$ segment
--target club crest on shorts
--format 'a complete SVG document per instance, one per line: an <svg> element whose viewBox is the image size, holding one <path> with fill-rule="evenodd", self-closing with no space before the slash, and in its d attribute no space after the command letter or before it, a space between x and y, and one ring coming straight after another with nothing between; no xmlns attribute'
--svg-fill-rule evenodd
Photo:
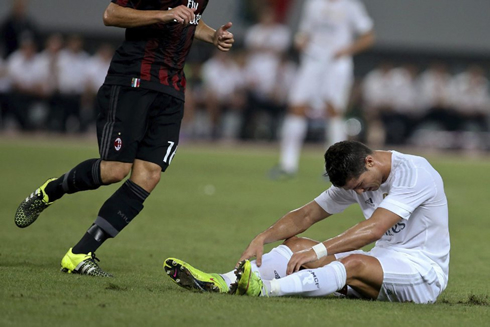
<svg viewBox="0 0 490 327"><path fill-rule="evenodd" d="M122 139L119 137L115 139L114 143L114 147L116 151L119 151L122 147Z"/></svg>

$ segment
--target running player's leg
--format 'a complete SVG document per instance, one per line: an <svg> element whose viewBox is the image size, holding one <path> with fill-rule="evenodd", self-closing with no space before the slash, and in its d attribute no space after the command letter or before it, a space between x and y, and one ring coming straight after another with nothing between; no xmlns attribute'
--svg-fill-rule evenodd
<svg viewBox="0 0 490 327"><path fill-rule="evenodd" d="M110 105L102 109L97 124L97 131L99 143L99 152L103 160L101 166L101 179L108 182L120 180L126 176L130 169L137 172L141 171L143 164L136 157L139 146L145 136L148 124L147 114L159 93L142 89L126 88L118 86L103 86L99 92L98 98L104 94L110 98ZM150 193L129 178L102 206L94 222L76 245L68 251L62 261L62 270L66 272L85 273L76 268L82 263L75 261L81 258L76 255L89 255L94 253L107 239L116 237L139 213L143 208L143 204ZM152 170L156 166L158 170L158 181L161 169L157 164L151 164Z"/></svg>
<svg viewBox="0 0 490 327"><path fill-rule="evenodd" d="M271 178L274 179L280 177L281 173L288 175L292 175L297 172L299 165L299 161L304 140L306 136L308 124L307 116L307 112L311 99L315 96L317 92L319 73L321 70L315 62L305 59L303 62L298 74L298 78L293 88L292 87L289 101L290 105L286 116L284 120L280 137L280 155L278 172L271 171Z"/></svg>
<svg viewBox="0 0 490 327"><path fill-rule="evenodd" d="M327 116L326 139L327 147L333 144L347 139L347 134L344 126L345 124L345 112L348 104L353 82L353 66L351 60L347 59L343 59L330 64L329 73L324 76L324 81L322 84L324 88L322 92L323 98L325 102Z"/></svg>

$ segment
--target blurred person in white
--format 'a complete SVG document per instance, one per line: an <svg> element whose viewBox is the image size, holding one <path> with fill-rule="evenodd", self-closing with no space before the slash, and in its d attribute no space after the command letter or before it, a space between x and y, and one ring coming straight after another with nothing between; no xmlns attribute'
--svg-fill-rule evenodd
<svg viewBox="0 0 490 327"><path fill-rule="evenodd" d="M393 145L403 145L411 135L419 120L423 117L424 113L417 104L417 91L416 80L418 73L418 68L412 64L406 64L393 69L389 72L391 84L387 90L390 94L392 110L385 110L381 112L381 116L386 134L386 143Z"/></svg>
<svg viewBox="0 0 490 327"><path fill-rule="evenodd" d="M258 23L250 27L247 31L245 36L244 45L247 52L246 77L248 88L248 105L244 113L241 131L241 139L253 139L257 123L257 113L262 111L275 117L277 109L275 101L275 84L277 80L278 69L283 56L288 50L291 44L291 32L289 27L278 22L275 12L272 7L267 7L260 14Z"/></svg>
<svg viewBox="0 0 490 327"><path fill-rule="evenodd" d="M319 98L323 103L324 115L328 118L327 135L327 143L331 144L346 139L344 128L343 114L346 109L350 91L353 81L353 60L352 56L367 49L373 45L374 39L373 21L369 16L361 2L357 0L307 0L304 4L299 30L295 37L295 45L302 54L301 63L296 81L290 93L288 114L285 118L281 134L280 157L279 166L274 168L271 172L271 178L292 177L298 169L301 150L307 131L307 115L312 99Z"/></svg>
<svg viewBox="0 0 490 327"><path fill-rule="evenodd" d="M7 59L7 69L8 77L11 82L11 91L9 97L9 112L16 119L22 130L26 131L34 129L34 123L31 119L31 110L35 104L43 99L45 95L44 81L44 68L37 52L37 47L33 40L29 38L21 41L20 48L11 54Z"/></svg>
<svg viewBox="0 0 490 327"><path fill-rule="evenodd" d="M57 77L58 84L57 88L58 92L53 100L51 109L52 111L51 116L53 120L54 130L60 132L65 133L68 129L72 132L84 132L86 128L83 123L82 112L82 95L85 93L87 84L87 74L88 62L90 57L88 53L84 51L82 37L78 35L72 35L67 38L66 47L59 53L57 68L58 68ZM68 126L69 118L74 117L75 121Z"/></svg>
<svg viewBox="0 0 490 327"><path fill-rule="evenodd" d="M426 128L444 130L455 130L455 118L451 108L450 89L451 75L448 71L446 63L440 62L433 62L425 71L421 73L417 80L417 84L418 104L425 114L419 123L417 127L422 129Z"/></svg>
<svg viewBox="0 0 490 327"><path fill-rule="evenodd" d="M245 84L243 78L243 72L241 68L230 55L220 51L215 51L212 57L203 64L202 69L202 75L206 108L209 118L211 126L211 140L223 139L229 141L236 139L238 132L240 115L245 102L245 96L244 92Z"/></svg>
<svg viewBox="0 0 490 327"><path fill-rule="evenodd" d="M489 82L482 67L474 64L467 67L465 71L454 76L450 85L452 103L455 109L458 123L458 130L477 131L488 131L488 117L490 113Z"/></svg>
<svg viewBox="0 0 490 327"><path fill-rule="evenodd" d="M48 36L44 44L44 48L39 55L39 60L42 68L43 90L45 94L46 100L50 108L53 106L58 91L59 79L58 75L59 69L59 56L64 44L63 36L57 32ZM52 130L53 124L52 110L48 109L48 114L44 126Z"/></svg>
<svg viewBox="0 0 490 327"><path fill-rule="evenodd" d="M393 64L389 62L382 62L365 76L362 82L362 95L364 118L366 119L367 127L367 141L369 145L379 147L384 146L386 138L386 134L381 117L383 112L389 111L393 111L393 98L391 88L393 84L392 75Z"/></svg>
<svg viewBox="0 0 490 327"><path fill-rule="evenodd" d="M8 14L0 24L0 54L3 50L3 57L6 58L10 56L14 51L18 50L23 39L30 39L36 42L39 38L39 33L37 24L34 21L28 14L28 9L29 1L25 0L11 0L12 5L10 13ZM6 0L1 3L5 5Z"/></svg>
<svg viewBox="0 0 490 327"><path fill-rule="evenodd" d="M82 116L82 126L90 126L95 120L98 113L96 109L97 107L95 103L97 92L104 82L115 50L111 44L107 43L101 43L98 47L94 55L89 58L87 63L86 92L82 101L84 107L81 112L86 114Z"/></svg>

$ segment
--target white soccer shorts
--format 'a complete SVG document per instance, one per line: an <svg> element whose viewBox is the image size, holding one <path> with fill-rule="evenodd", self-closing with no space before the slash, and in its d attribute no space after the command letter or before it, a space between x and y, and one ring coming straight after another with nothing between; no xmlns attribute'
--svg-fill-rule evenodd
<svg viewBox="0 0 490 327"><path fill-rule="evenodd" d="M434 303L439 295L442 293L443 289L436 272L429 262L421 263L420 259L411 260L410 256L405 253L390 249L375 247L369 252L360 250L337 254L334 256L338 259L344 258L351 254L359 254L368 255L377 258L381 265L384 272L383 283L377 300L381 301L398 302Z"/></svg>

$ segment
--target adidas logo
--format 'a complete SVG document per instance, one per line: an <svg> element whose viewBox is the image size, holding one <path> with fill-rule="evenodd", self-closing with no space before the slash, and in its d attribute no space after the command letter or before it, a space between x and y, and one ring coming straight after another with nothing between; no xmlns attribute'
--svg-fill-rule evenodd
<svg viewBox="0 0 490 327"><path fill-rule="evenodd" d="M369 199L365 201L365 204L370 205L368 206L374 207L375 205L375 204L372 199L373 198L369 198Z"/></svg>

